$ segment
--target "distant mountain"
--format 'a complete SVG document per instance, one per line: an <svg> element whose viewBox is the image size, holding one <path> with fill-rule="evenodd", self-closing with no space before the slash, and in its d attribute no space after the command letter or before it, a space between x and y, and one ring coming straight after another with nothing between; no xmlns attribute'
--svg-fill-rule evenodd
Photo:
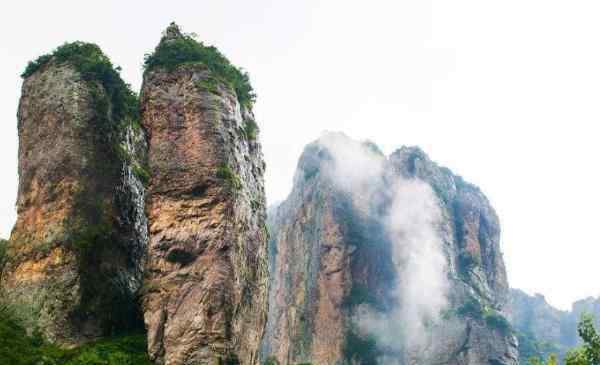
<svg viewBox="0 0 600 365"><path fill-rule="evenodd" d="M541 294L530 295L518 289L511 289L509 304L507 308L507 316L515 331L519 342L519 355L521 364L525 364L530 357L535 356L544 358L554 352L562 359L568 350L579 344L579 338L577 332L577 325L582 313L591 313L596 319L596 325L600 324L600 298L590 297L573 303L571 311L562 311L551 306Z"/></svg>

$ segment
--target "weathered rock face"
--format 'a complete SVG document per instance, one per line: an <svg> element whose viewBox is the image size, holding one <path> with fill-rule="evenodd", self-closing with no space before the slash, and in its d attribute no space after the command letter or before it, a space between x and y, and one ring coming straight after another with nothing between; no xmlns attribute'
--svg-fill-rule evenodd
<svg viewBox="0 0 600 365"><path fill-rule="evenodd" d="M499 246L500 231L497 217L484 195L475 187L430 161L423 152L415 148L402 148L387 158L372 144L361 144L338 134L329 134L308 146L300 160L292 193L274 212L269 220L271 235L269 254L271 279L268 323L262 350L262 358L274 357L282 364L309 362L316 364L431 364L517 364L516 342L502 313L508 293L506 274Z"/></svg>
<svg viewBox="0 0 600 365"><path fill-rule="evenodd" d="M143 302L144 316L148 334L150 356L159 363L170 365L240 363L245 365L257 364L259 344L266 323L268 275L266 245L267 240L265 202L263 182L264 164L259 143L253 135L245 132L246 126L254 121L251 111L240 105L234 91L220 81L216 81L208 68L201 63L180 65L172 70L158 68L146 71L141 98L143 124L148 133L148 154L151 180L147 202L149 225L149 257ZM168 42L182 35L172 28L161 41Z"/></svg>
<svg viewBox="0 0 600 365"><path fill-rule="evenodd" d="M110 112L112 105L106 90L100 82L83 78L77 69L69 63L52 60L24 80L18 114L19 150L19 187L17 203L18 218L7 247L7 258L1 279L5 299L24 321L29 332L40 332L50 341L71 345L134 326L137 318L135 294L143 279L146 227L143 208L144 187L134 173L134 164L143 161L143 132L124 120L114 120ZM98 108L100 101L107 108Z"/></svg>

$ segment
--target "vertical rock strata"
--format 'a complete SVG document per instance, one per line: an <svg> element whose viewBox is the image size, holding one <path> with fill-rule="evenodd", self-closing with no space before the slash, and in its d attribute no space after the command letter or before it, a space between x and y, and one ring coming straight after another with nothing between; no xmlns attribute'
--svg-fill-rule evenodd
<svg viewBox="0 0 600 365"><path fill-rule="evenodd" d="M29 333L41 333L50 341L67 345L73 345L135 326L138 318L135 295L142 282L146 241L146 225L144 211L144 187L135 171L144 161L144 132L134 126L135 110L124 111L122 107L134 98L107 59L95 45L76 43L62 46L62 58L48 55L24 80L18 114L19 150L19 184L17 204L18 218L8 245L7 258L1 278L4 300L23 321ZM66 54L65 49L71 50L76 58L102 62L121 94L117 94L91 75L80 72L76 62Z"/></svg>
<svg viewBox="0 0 600 365"><path fill-rule="evenodd" d="M516 342L502 313L507 300L508 286L499 243L499 226L497 216L480 190L444 168L439 167L417 148L402 148L386 159L372 143L360 144L340 134L329 134L307 147L300 159L292 193L273 213L269 220L271 235L269 254L271 280L267 329L262 346L262 359L272 357L282 364L310 362L316 364L495 364L517 364ZM419 253L427 243L432 234L439 243L440 263L430 259L436 252ZM441 302L421 321L413 316L436 299ZM399 200L396 192L398 184L409 192ZM439 292L431 291L432 283L441 280ZM436 265L441 266L437 277L429 270ZM432 196L432 208L421 200ZM435 213L422 217L425 207Z"/></svg>
<svg viewBox="0 0 600 365"><path fill-rule="evenodd" d="M148 154L151 177L147 207L149 226L149 258L144 289L143 309L148 335L150 356L158 363L169 365L239 363L249 365L258 364L258 350L266 322L267 294L266 212L263 182L264 164L255 129L250 131L249 126L255 126L250 108L240 104L234 90L201 62L189 62L172 68L157 67L146 70L141 97L143 124L148 133ZM184 37L175 26L170 26L160 43L177 42Z"/></svg>

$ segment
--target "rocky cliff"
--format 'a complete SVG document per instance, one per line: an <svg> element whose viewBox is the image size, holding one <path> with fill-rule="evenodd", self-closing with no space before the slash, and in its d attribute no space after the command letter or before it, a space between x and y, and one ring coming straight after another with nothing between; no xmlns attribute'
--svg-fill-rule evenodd
<svg viewBox="0 0 600 365"><path fill-rule="evenodd" d="M358 143L340 134L328 134L306 148L299 162L292 192L270 218L271 236L269 254L271 281L268 324L262 349L263 359L275 359L282 364L309 362L316 364L431 364L517 364L516 341L503 314L508 295L508 284L499 244L500 229L497 216L480 190L444 168L438 167L418 148L402 148L386 158L373 143Z"/></svg>
<svg viewBox="0 0 600 365"><path fill-rule="evenodd" d="M253 114L241 91L225 71L230 70L213 48L207 48L171 25L163 37L153 56L147 60L141 96L142 122L148 133L148 156L150 176L147 205L149 225L149 257L144 288L143 311L148 334L150 356L158 363L170 365L240 363L246 365L257 364L259 344L263 334L267 308L267 289L266 218L263 182L264 165ZM183 59L173 61L168 55L178 53Z"/></svg>
<svg viewBox="0 0 600 365"><path fill-rule="evenodd" d="M138 318L135 294L142 282L146 236L146 224L143 211L144 188L135 170L144 158L142 150L133 146L144 140L143 133L135 123L137 106L134 95L123 82L108 59L96 45L83 43L71 43L60 47L52 54L31 63L25 73L18 113L19 151L19 183L17 203L18 218L9 241L1 279L3 298L25 325L29 333L40 333L51 342L72 345L134 327Z"/></svg>

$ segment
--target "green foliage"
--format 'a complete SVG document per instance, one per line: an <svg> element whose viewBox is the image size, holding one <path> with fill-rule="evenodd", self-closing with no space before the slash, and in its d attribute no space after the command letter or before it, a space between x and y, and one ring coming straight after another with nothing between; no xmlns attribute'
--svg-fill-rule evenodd
<svg viewBox="0 0 600 365"><path fill-rule="evenodd" d="M21 75L22 78L26 78L32 75L45 65L52 59L52 55L51 54L47 54L45 55L39 56L36 60L30 61Z"/></svg>
<svg viewBox="0 0 600 365"><path fill-rule="evenodd" d="M258 132L258 127L255 121L251 119L249 119L244 121L244 125L243 127L244 133L247 139L250 140L256 140Z"/></svg>
<svg viewBox="0 0 600 365"><path fill-rule="evenodd" d="M456 315L463 317L468 317L476 319L484 320L488 327L496 329L505 334L510 334L512 331L512 327L506 318L499 312L488 306L481 304L478 299L472 296L468 296L465 300L455 311ZM444 317L449 317L452 313L446 313L441 316Z"/></svg>
<svg viewBox="0 0 600 365"><path fill-rule="evenodd" d="M138 103L136 94L131 90L130 86L123 81L119 74L121 68L113 66L110 60L101 50L96 44L79 42L66 43L55 50L50 54L42 56L35 60L30 62L21 76L24 78L31 76L43 66L52 60L59 64L69 63L79 72L84 80L92 82L100 82L107 94L108 98L111 101L112 107L113 120L119 121L127 117L134 119L139 119ZM105 100L97 102L106 104ZM99 105L101 110L105 108L101 105Z"/></svg>
<svg viewBox="0 0 600 365"><path fill-rule="evenodd" d="M218 364L221 365L239 365L240 363L238 358L234 355L230 355L229 357L223 358L218 357Z"/></svg>
<svg viewBox="0 0 600 365"><path fill-rule="evenodd" d="M489 327L494 328L500 331L505 334L510 334L512 330L511 326L507 319L499 312L493 309L485 307L483 313L483 317L486 323Z"/></svg>
<svg viewBox="0 0 600 365"><path fill-rule="evenodd" d="M538 341L532 333L528 332L523 332L517 331L515 334L518 340L519 359L521 364L525 364L529 362L529 360L533 358L538 359L548 359L551 354L559 352L559 350L555 345L551 343Z"/></svg>
<svg viewBox="0 0 600 365"><path fill-rule="evenodd" d="M168 70L173 70L182 64L197 63L201 63L205 65L212 71L214 76L225 82L235 90L240 104L246 106L250 106L254 103L256 96L250 83L249 76L245 71L234 66L230 62L218 49L213 46L206 46L201 42L197 41L192 34L181 34L176 24L172 23L170 28L181 35L174 38L169 38L164 37L154 51L154 52L145 56L144 65L145 70L148 71L158 67L166 68Z"/></svg>
<svg viewBox="0 0 600 365"><path fill-rule="evenodd" d="M573 349L568 352L565 358L565 364L568 365L589 365L593 364L588 360L587 355L585 351L582 347L578 347Z"/></svg>
<svg viewBox="0 0 600 365"><path fill-rule="evenodd" d="M133 173L144 185L148 185L150 181L151 176L147 169L142 166L138 163L133 163L132 165L132 169Z"/></svg>
<svg viewBox="0 0 600 365"><path fill-rule="evenodd" d="M66 349L44 342L40 336L29 337L24 330L18 323L7 308L3 306L0 310L0 364L21 365L152 365L146 353L146 334L136 334L111 338L84 345L75 349Z"/></svg>
<svg viewBox="0 0 600 365"><path fill-rule="evenodd" d="M596 365L600 364L600 336L597 332L594 325L594 320L592 316L588 314L583 314L578 325L578 331L579 335L583 341L583 345L568 352L564 362L568 365Z"/></svg>
<svg viewBox="0 0 600 365"><path fill-rule="evenodd" d="M214 94L218 94L219 93L218 86L218 82L216 79L212 78L208 78L206 79L200 80L195 83L195 85L198 89L202 90L206 90Z"/></svg>
<svg viewBox="0 0 600 365"><path fill-rule="evenodd" d="M460 316L466 317L468 316L474 318L482 318L483 314L483 308L481 304L478 299L472 296L468 296L462 304L456 309L456 313Z"/></svg>
<svg viewBox="0 0 600 365"><path fill-rule="evenodd" d="M541 359L537 357L533 357L528 360L529 364L532 365L558 365L558 361L557 356L556 354L550 354L548 357L547 361L545 362Z"/></svg>
<svg viewBox="0 0 600 365"><path fill-rule="evenodd" d="M237 190L241 189L242 184L240 179L238 175L227 165L222 165L218 167L216 175L219 179L222 179L226 181L229 187L233 190Z"/></svg>
<svg viewBox="0 0 600 365"><path fill-rule="evenodd" d="M278 361L274 356L271 356L267 358L263 364L264 365L280 365Z"/></svg>
<svg viewBox="0 0 600 365"><path fill-rule="evenodd" d="M150 365L152 364L147 355L147 346L145 334L132 335L117 337L99 341L91 344L85 345L74 351L75 355L64 364L67 365Z"/></svg>

